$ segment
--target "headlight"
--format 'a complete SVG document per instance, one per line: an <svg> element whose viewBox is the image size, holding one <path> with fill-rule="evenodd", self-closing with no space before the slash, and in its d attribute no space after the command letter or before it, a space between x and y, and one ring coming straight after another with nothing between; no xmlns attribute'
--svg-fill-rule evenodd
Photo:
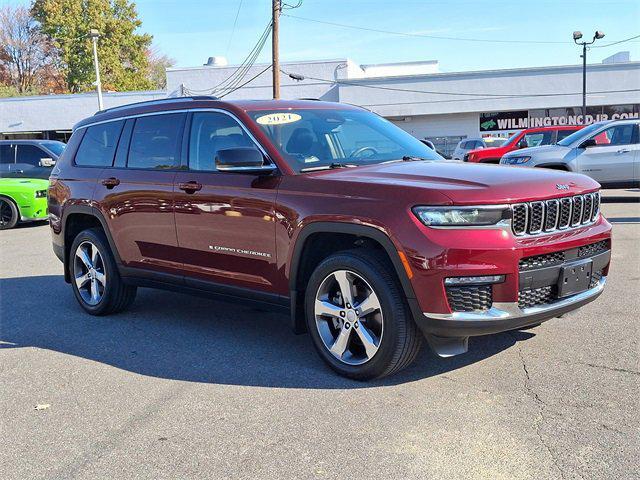
<svg viewBox="0 0 640 480"><path fill-rule="evenodd" d="M39 191L35 191L35 198L46 198L47 196L47 190L37 190Z"/></svg>
<svg viewBox="0 0 640 480"><path fill-rule="evenodd" d="M517 165L523 164L528 162L531 158L530 156L515 156L513 157L508 157L504 160L506 164Z"/></svg>
<svg viewBox="0 0 640 480"><path fill-rule="evenodd" d="M501 220L509 218L510 211L507 207L501 206L465 207L434 207L420 206L412 208L414 213L426 226L443 227L487 226L498 224Z"/></svg>

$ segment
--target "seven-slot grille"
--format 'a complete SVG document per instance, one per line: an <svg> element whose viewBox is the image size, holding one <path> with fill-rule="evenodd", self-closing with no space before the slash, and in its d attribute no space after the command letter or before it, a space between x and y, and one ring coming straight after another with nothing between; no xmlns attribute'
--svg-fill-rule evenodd
<svg viewBox="0 0 640 480"><path fill-rule="evenodd" d="M515 235L532 235L579 226L593 222L599 213L600 203L600 192L586 194L545 201L537 201L512 205L512 230Z"/></svg>

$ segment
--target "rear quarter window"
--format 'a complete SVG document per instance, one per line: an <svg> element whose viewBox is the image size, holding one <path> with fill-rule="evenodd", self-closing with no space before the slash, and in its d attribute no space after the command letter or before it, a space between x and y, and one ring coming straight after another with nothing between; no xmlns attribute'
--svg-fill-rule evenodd
<svg viewBox="0 0 640 480"><path fill-rule="evenodd" d="M75 164L79 166L95 166L104 167L112 165L116 148L124 121L116 121L92 126L87 128L75 157Z"/></svg>

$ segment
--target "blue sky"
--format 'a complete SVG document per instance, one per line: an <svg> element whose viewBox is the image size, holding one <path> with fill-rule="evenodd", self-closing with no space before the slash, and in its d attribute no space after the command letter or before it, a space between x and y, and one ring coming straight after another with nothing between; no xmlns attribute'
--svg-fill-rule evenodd
<svg viewBox="0 0 640 480"><path fill-rule="evenodd" d="M293 15L326 21L378 29L432 35L508 40L567 41L567 44L539 45L474 43L399 36L340 28L287 17L281 17L281 61L348 57L361 64L438 59L443 71L452 71L568 64L579 63L579 49L570 42L573 30L582 30L586 37L597 29L606 32L606 38L597 42L602 44L640 34L640 1L635 0L304 0L301 8L286 11ZM207 57L215 55L227 56L231 65L240 63L251 49L270 18L271 0L243 0L234 32L232 27L241 0L137 0L137 5L143 24L142 30L153 35L155 44L165 53L176 60L176 66L195 66L204 63ZM588 57L590 62L599 62L607 56L621 50L631 50L632 60L640 60L640 38L634 42L592 50ZM257 61L266 63L270 55L270 42ZM292 5L298 0L285 0Z"/></svg>

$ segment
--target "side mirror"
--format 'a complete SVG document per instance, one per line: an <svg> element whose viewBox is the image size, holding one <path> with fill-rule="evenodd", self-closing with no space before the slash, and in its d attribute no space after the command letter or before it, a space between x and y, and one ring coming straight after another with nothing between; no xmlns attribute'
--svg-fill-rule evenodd
<svg viewBox="0 0 640 480"><path fill-rule="evenodd" d="M526 140L525 139L521 139L518 143L517 146L519 149L528 148L528 145Z"/></svg>
<svg viewBox="0 0 640 480"><path fill-rule="evenodd" d="M53 158L47 157L40 159L39 163L41 167L50 167L54 166L56 162Z"/></svg>
<svg viewBox="0 0 640 480"><path fill-rule="evenodd" d="M217 170L221 172L232 173L265 174L269 174L276 170L275 165L264 164L264 156L259 150L249 147L238 147L226 149L218 150L215 160Z"/></svg>
<svg viewBox="0 0 640 480"><path fill-rule="evenodd" d="M597 143L595 139L593 138L583 141L579 146L579 148L588 148L592 147L597 146Z"/></svg>

